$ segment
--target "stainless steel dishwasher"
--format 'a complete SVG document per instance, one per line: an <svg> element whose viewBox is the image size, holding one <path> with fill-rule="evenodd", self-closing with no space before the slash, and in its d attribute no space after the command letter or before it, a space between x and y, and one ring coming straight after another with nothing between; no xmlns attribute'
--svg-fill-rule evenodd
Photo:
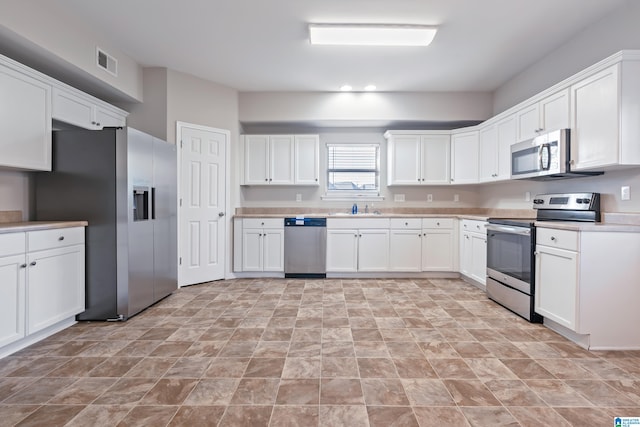
<svg viewBox="0 0 640 427"><path fill-rule="evenodd" d="M284 239L284 265L285 277L290 278L326 278L326 218L285 218Z"/></svg>

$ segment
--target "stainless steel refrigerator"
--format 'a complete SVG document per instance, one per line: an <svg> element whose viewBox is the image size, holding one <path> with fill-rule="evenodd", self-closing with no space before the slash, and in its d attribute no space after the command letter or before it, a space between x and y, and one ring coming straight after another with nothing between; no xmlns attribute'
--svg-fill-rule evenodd
<svg viewBox="0 0 640 427"><path fill-rule="evenodd" d="M35 173L34 186L35 220L85 220L89 223L86 232L86 310L77 316L78 320L125 320L172 293L177 287L177 207L176 146L132 128L106 128L102 130L62 130L53 132L53 171Z"/></svg>

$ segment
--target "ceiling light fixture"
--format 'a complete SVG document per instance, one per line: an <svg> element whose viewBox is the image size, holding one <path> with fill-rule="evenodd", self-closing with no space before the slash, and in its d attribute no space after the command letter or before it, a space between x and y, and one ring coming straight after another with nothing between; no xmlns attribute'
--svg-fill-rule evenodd
<svg viewBox="0 0 640 427"><path fill-rule="evenodd" d="M374 91L378 88L375 85L371 84L370 84L364 87L365 92L366 91Z"/></svg>
<svg viewBox="0 0 640 427"><path fill-rule="evenodd" d="M357 45L380 46L428 46L432 41L435 36L437 28L433 26L413 25L346 24L309 24L309 32L311 44L327 45Z"/></svg>
<svg viewBox="0 0 640 427"><path fill-rule="evenodd" d="M345 84L340 87L340 91L347 92L352 91L353 89L351 85Z"/></svg>

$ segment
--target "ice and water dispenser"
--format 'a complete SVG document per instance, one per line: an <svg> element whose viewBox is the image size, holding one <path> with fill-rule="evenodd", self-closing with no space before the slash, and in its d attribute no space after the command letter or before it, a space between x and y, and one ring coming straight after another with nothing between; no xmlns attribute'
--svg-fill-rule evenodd
<svg viewBox="0 0 640 427"><path fill-rule="evenodd" d="M149 187L143 187L135 186L133 189L133 221L149 220L150 216L149 201L150 191Z"/></svg>

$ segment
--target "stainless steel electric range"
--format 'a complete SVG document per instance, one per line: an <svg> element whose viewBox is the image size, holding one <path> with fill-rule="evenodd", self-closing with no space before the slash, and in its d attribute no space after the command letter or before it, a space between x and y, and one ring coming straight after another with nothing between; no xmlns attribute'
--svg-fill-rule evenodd
<svg viewBox="0 0 640 427"><path fill-rule="evenodd" d="M535 221L567 221L600 222L600 193L566 193L564 194L545 194L536 196L533 201L533 208L537 210L536 218L522 219L489 218L487 228L487 278L486 289L488 297L513 312L532 322L540 323L543 318L534 311L535 282L535 247L536 243L535 230Z"/></svg>

